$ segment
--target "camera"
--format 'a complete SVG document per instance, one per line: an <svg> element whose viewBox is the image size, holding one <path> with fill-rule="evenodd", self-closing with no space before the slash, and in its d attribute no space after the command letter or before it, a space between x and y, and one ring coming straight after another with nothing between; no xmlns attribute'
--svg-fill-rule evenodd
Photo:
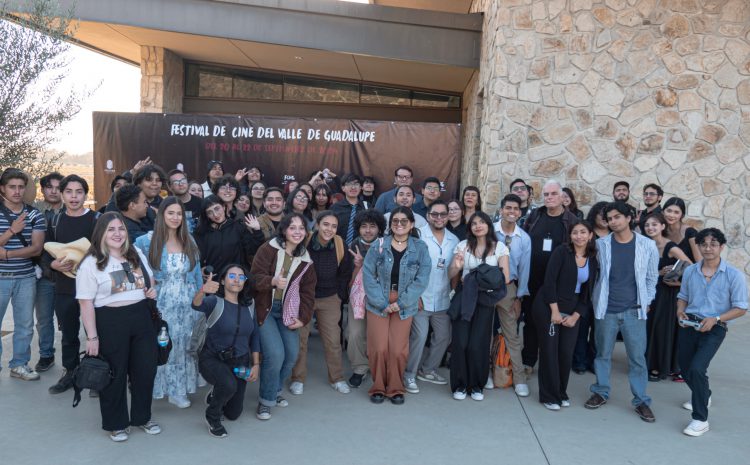
<svg viewBox="0 0 750 465"><path fill-rule="evenodd" d="M234 348L230 346L230 348L223 350L218 353L218 356L221 361L227 361L231 360L236 357L235 356Z"/></svg>

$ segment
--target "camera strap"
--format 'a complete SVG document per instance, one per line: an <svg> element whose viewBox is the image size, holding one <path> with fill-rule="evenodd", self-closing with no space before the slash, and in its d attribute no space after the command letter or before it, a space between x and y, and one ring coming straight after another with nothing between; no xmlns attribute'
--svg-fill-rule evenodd
<svg viewBox="0 0 750 465"><path fill-rule="evenodd" d="M232 343L230 347L232 349L234 349L238 336L240 328L240 321L242 310L242 306L241 306L238 301L237 306L237 317L236 328Z"/></svg>

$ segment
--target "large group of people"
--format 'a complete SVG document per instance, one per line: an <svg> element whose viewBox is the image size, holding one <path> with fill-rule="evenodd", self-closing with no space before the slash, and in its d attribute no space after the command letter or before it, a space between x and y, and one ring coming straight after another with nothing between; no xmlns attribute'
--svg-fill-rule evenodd
<svg viewBox="0 0 750 465"><path fill-rule="evenodd" d="M98 212L85 207L89 186L81 176L52 173L40 179L43 199L30 206L22 200L31 180L21 169L7 168L0 177L0 322L11 301L14 323L10 377L33 381L56 363L54 314L60 327L63 375L48 389L53 395L73 388L84 325L86 354L106 360L115 376L107 387L90 395L99 398L102 427L114 442L127 441L131 426L156 435L162 430L151 415L152 400L166 398L178 408L188 408L199 386L211 384L204 416L212 437L228 436L221 419L235 420L242 414L247 383L259 381L256 418L269 421L275 408L290 406L285 394L303 395L309 366L319 366L318 360L308 360L308 340L315 327L322 341L328 384L337 394L348 394L371 378L368 394L373 403L405 404L406 394L418 394L420 382L449 386L453 399L483 401L485 390L493 387L490 356L494 334L501 333L510 358L514 392L520 397L530 396L529 381L537 371L539 402L554 412L571 406L568 384L571 373L595 373L584 408L601 408L613 392L611 378L612 353L619 335L625 343L633 408L642 421L655 421L647 384L668 379L689 384L693 398L683 406L693 413L684 433L695 437L707 432L711 396L706 371L733 321L748 310L745 276L720 257L727 240L718 228L697 231L685 224L686 202L674 196L662 204L663 188L652 183L643 187L644 210L631 205L629 183L620 180L613 187L613 199L593 204L585 218L573 190L552 179L541 188L542 205L535 205L532 186L522 179L513 179L496 212L484 212L480 188L466 185L457 199L445 199L439 178L425 177L420 190L413 186L414 172L406 165L394 170L394 187L376 196L375 179L352 173L339 176L327 169L314 172L307 183L291 180L274 186L257 166L227 174L221 161L208 162L205 180L195 181L179 169L166 173L148 158L111 181L111 197ZM172 350L160 366L154 308L168 324ZM39 344L37 364L30 366L35 316ZM205 343L193 348L197 328L205 328ZM345 373L344 352L352 372Z"/></svg>

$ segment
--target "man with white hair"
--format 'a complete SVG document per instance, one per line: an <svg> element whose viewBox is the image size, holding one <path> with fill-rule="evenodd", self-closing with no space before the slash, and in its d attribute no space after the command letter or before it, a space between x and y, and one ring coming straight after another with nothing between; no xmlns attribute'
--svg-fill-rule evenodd
<svg viewBox="0 0 750 465"><path fill-rule="evenodd" d="M556 180L548 180L542 189L544 205L534 210L530 213L523 226L531 238L531 261L528 285L529 297L523 299L522 308L525 323L524 328L524 346L522 352L522 358L527 374L531 373L538 359L539 348L537 334L531 316L532 303L537 293L541 288L544 281L545 271L553 249L561 244L567 244L569 240L568 228L577 220L576 216L564 208L562 201L562 184Z"/></svg>

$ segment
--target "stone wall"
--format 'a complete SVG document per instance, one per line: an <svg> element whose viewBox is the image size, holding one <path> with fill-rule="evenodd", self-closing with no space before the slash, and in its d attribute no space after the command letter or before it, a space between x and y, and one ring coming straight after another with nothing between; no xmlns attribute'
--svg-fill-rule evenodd
<svg viewBox="0 0 750 465"><path fill-rule="evenodd" d="M750 0L475 0L471 11L485 13L481 69L464 94L464 182L477 184L485 194L486 211L494 210L512 178L523 177L539 188L545 179L556 178L574 190L582 206L610 198L614 181L625 178L631 185L631 198L640 203L644 184L654 181L665 188L665 199L676 194L688 202L688 222L698 226L717 226L726 232L729 242L728 258L750 274L750 97Z"/></svg>
<svg viewBox="0 0 750 465"><path fill-rule="evenodd" d="M168 50L161 47L149 46L141 46L141 112L172 113L182 113L182 104L184 92L184 65L182 60L179 56Z"/></svg>

